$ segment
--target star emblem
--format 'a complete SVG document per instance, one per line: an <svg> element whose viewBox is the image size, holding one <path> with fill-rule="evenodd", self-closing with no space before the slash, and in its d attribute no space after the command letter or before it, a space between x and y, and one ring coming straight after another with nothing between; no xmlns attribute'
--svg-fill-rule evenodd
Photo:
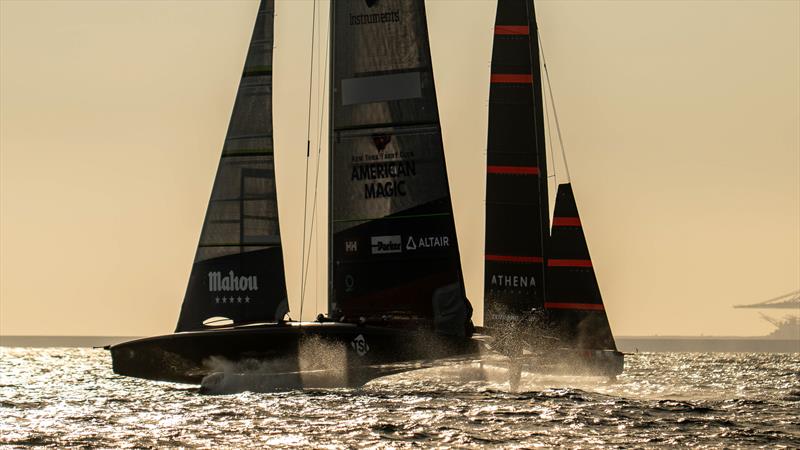
<svg viewBox="0 0 800 450"><path fill-rule="evenodd" d="M220 303L220 299L221 298L217 297L216 296L215 301L218 305Z"/></svg>
<svg viewBox="0 0 800 450"><path fill-rule="evenodd" d="M241 297L237 297L237 299L238 303L242 303L242 299Z"/></svg>
<svg viewBox="0 0 800 450"><path fill-rule="evenodd" d="M245 299L245 303L250 303L250 300L249 296L246 296Z"/></svg>

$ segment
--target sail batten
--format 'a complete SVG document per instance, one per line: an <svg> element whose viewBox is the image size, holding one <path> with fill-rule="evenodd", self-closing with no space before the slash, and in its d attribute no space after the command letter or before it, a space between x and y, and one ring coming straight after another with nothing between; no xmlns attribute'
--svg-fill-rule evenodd
<svg viewBox="0 0 800 450"><path fill-rule="evenodd" d="M230 320L234 325L281 320L288 309L278 216L272 132L272 63L274 0L261 0L220 160L176 331L205 330L209 318L222 317ZM219 302L222 291L249 299L245 303Z"/></svg>

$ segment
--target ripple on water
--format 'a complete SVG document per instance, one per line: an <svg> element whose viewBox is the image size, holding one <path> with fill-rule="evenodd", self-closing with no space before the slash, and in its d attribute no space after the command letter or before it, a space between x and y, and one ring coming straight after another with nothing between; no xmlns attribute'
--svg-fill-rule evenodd
<svg viewBox="0 0 800 450"><path fill-rule="evenodd" d="M641 353L628 356L625 371L615 383L589 378L547 377L523 374L519 392L509 392L503 369L488 369L482 373L474 366L428 369L375 380L362 389L337 389L259 393L245 392L210 397L202 395L196 387L118 377L111 372L109 355L101 350L0 348L0 445L60 447L286 447L413 446L498 447L563 446L608 447L781 445L800 448L800 392L797 388L800 354L719 354Z"/></svg>

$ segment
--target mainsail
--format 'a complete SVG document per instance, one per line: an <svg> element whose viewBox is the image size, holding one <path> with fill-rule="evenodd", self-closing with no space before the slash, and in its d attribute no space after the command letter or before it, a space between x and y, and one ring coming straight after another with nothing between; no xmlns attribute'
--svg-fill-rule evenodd
<svg viewBox="0 0 800 450"><path fill-rule="evenodd" d="M543 307L545 291L544 265L549 219L547 175L537 32L536 23L531 0L498 0L491 68L487 157L484 323L488 329L509 321L519 320L526 312Z"/></svg>
<svg viewBox="0 0 800 450"><path fill-rule="evenodd" d="M240 324L281 320L288 309L279 227L273 153L272 118L272 62L274 15L274 0L261 0L229 126L176 331L199 330L210 324L209 319L228 319L222 323Z"/></svg>
<svg viewBox="0 0 800 450"><path fill-rule="evenodd" d="M545 306L556 334L563 343L575 348L590 349L616 349L614 339L608 321L580 219L571 184L567 183L558 185L547 263L548 288Z"/></svg>
<svg viewBox="0 0 800 450"><path fill-rule="evenodd" d="M471 333L471 308L465 296L445 163L423 0L348 0L332 2L331 128L330 159L330 271L329 315L335 319L408 325L426 323L442 334L462 335Z"/></svg>

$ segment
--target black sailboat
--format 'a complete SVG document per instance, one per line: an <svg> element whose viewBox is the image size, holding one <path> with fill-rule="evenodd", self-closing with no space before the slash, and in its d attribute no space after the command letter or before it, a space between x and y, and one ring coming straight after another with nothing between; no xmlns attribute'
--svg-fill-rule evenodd
<svg viewBox="0 0 800 450"><path fill-rule="evenodd" d="M570 183L558 185L552 228L550 222L543 100L538 33L532 0L498 0L491 67L487 156L484 319L486 333L493 337L492 347L516 361L528 361L527 368L537 371L615 375L622 371L624 357L616 349L587 247Z"/></svg>
<svg viewBox="0 0 800 450"><path fill-rule="evenodd" d="M331 72L329 313L308 324L283 321L288 308L278 224L273 152L271 103L274 0L262 0L176 332L110 346L115 373L156 380L196 383L213 372L254 370L282 380L278 386L305 385L308 374L331 373L337 385L359 385L375 377L450 358L476 356L479 343L472 339L471 307L465 296L445 166L423 0L333 1L331 7Z"/></svg>

